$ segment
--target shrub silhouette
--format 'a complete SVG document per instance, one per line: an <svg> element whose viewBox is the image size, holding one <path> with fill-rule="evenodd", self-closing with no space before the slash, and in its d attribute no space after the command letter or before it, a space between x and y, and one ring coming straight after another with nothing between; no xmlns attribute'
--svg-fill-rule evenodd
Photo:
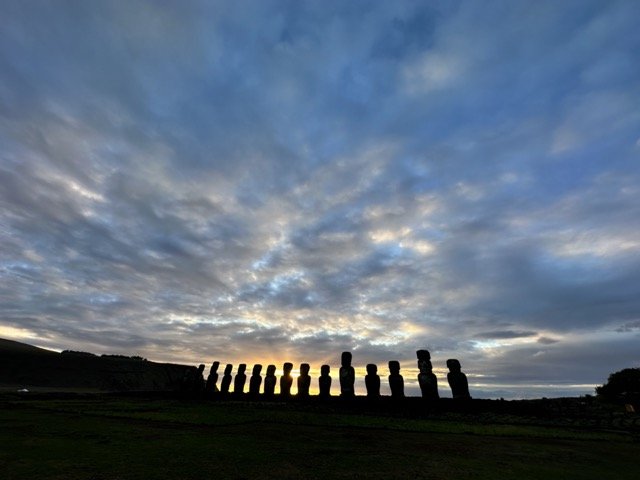
<svg viewBox="0 0 640 480"><path fill-rule="evenodd" d="M596 387L596 394L608 400L625 400L636 401L640 395L640 368L627 368L611 374L610 374L606 383L602 386Z"/></svg>

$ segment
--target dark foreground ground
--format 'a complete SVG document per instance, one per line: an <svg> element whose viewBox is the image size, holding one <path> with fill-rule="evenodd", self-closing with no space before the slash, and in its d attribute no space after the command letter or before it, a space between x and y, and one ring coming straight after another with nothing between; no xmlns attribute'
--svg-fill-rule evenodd
<svg viewBox="0 0 640 480"><path fill-rule="evenodd" d="M119 397L104 395L28 396L0 395L0 479L141 479L274 478L283 479L314 478L545 479L638 479L640 444L634 421L607 422L550 420L497 413L442 411L420 416L406 415L400 410L387 414L370 411L366 414L348 413L338 405L183 400L169 398Z"/></svg>

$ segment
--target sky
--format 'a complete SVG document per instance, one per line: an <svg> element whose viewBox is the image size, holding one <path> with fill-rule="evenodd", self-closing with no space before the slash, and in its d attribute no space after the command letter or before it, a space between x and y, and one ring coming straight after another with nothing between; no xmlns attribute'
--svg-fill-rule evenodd
<svg viewBox="0 0 640 480"><path fill-rule="evenodd" d="M459 358L475 398L524 398L590 394L612 372L640 364L640 4L636 1L229 1L1 1L0 10L0 336L48 348L145 356L151 360L194 364L237 363L310 363L315 377L322 363L331 365L335 393L341 351L353 351L357 393L364 394L364 365L376 362L387 394L388 360L400 360L408 394L418 394L416 349L430 349L442 396L449 396L445 360Z"/></svg>

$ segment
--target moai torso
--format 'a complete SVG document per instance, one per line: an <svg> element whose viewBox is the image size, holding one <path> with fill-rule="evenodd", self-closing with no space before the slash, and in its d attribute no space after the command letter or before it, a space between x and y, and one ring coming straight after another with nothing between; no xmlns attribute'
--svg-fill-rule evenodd
<svg viewBox="0 0 640 480"><path fill-rule="evenodd" d="M293 366L291 363L287 362L283 365L283 375L280 380L280 392L281 396L286 397L290 396L291 387L293 382L293 379L291 375L291 371Z"/></svg>
<svg viewBox="0 0 640 480"><path fill-rule="evenodd" d="M218 374L217 371L219 367L219 361L212 362L213 363L208 376L205 389L206 389L207 393L213 393L218 392L217 382L218 378Z"/></svg>
<svg viewBox="0 0 640 480"><path fill-rule="evenodd" d="M255 364L252 371L252 375L250 379L249 392L253 397L259 396L259 392L262 381L262 378L260 374L263 366L259 364Z"/></svg>
<svg viewBox="0 0 640 480"><path fill-rule="evenodd" d="M225 394L229 392L229 388L232 380L231 372L232 370L232 366L231 364L227 364L224 371L223 376L221 383L220 391Z"/></svg>
<svg viewBox="0 0 640 480"><path fill-rule="evenodd" d="M264 392L265 396L273 396L275 391L276 382L277 380L275 374L276 369L275 365L268 365L264 381Z"/></svg>
<svg viewBox="0 0 640 480"><path fill-rule="evenodd" d="M319 396L322 398L327 398L330 396L330 392L332 380L330 374L329 376L330 370L330 365L321 365L321 374L319 378Z"/></svg>
<svg viewBox="0 0 640 480"><path fill-rule="evenodd" d="M471 399L468 387L468 381L466 375L461 370L460 362L456 359L449 359L447 362L447 366L450 370L447 376L448 382L451 388L453 399Z"/></svg>
<svg viewBox="0 0 640 480"><path fill-rule="evenodd" d="M394 398L400 398L404 397L404 381L402 375L400 375L400 365L398 361L389 361L388 366L389 366L390 374L388 378L389 384L391 391L391 396Z"/></svg>
<svg viewBox="0 0 640 480"><path fill-rule="evenodd" d="M418 376L419 385L421 389L422 397L427 400L435 400L439 399L439 396L437 382L437 378L432 371L432 364L430 358L430 354L426 349L417 351L419 373Z"/></svg>
<svg viewBox="0 0 640 480"><path fill-rule="evenodd" d="M352 358L352 354L349 352L342 352L341 363L342 365L339 372L341 392L341 396L346 397L351 397L355 396L354 386L355 380L355 369L351 366Z"/></svg>
<svg viewBox="0 0 640 480"><path fill-rule="evenodd" d="M366 368L367 370L367 374L365 377L365 383L367 391L367 396L371 398L376 398L380 396L380 387L381 383L379 375L377 373L377 366L374 364L368 364Z"/></svg>
<svg viewBox="0 0 640 480"><path fill-rule="evenodd" d="M239 395L243 394L244 388L246 381L246 364L239 364L238 371L234 380L234 394Z"/></svg>
<svg viewBox="0 0 640 480"><path fill-rule="evenodd" d="M309 393L311 378L309 374L310 367L309 364L304 363L300 365L300 374L297 380L297 395L300 397L308 397Z"/></svg>

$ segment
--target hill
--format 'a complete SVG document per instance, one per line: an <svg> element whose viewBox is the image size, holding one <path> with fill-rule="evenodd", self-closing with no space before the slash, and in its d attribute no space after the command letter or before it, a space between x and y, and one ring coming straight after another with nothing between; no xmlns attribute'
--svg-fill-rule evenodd
<svg viewBox="0 0 640 480"><path fill-rule="evenodd" d="M195 367L174 364L156 363L136 357L112 356L97 356L89 353L67 351L60 353L5 339L0 339L0 385L24 388L35 387L93 389L105 391L171 391L178 390L185 373Z"/></svg>
<svg viewBox="0 0 640 480"><path fill-rule="evenodd" d="M41 348L27 344L15 341L0 338L0 354L7 353L7 354L16 353L20 354L45 355L56 355L59 353L57 352Z"/></svg>

